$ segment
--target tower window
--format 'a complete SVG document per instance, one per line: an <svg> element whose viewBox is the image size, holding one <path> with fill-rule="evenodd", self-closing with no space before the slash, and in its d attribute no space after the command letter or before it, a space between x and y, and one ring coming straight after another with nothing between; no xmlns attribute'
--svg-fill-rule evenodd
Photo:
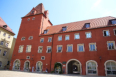
<svg viewBox="0 0 116 77"><path fill-rule="evenodd" d="M90 23L86 23L85 26L85 28L90 28Z"/></svg>

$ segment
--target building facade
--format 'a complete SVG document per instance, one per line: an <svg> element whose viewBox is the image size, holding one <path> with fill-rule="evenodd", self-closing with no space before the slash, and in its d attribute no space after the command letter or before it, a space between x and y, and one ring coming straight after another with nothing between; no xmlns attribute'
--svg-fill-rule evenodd
<svg viewBox="0 0 116 77"><path fill-rule="evenodd" d="M31 10L26 16L22 17L22 20L17 38L16 43L13 54L11 63L10 64L10 68L11 70L30 71L34 70L36 72L44 72L47 68L49 73L50 72L61 73L67 74L71 74L90 75L116 75L116 45L115 47L116 39L116 25L115 27L116 22L116 18L111 16L93 19L75 22L58 25L53 26L48 17L49 12L45 10L43 4L41 3Z"/></svg>
<svg viewBox="0 0 116 77"><path fill-rule="evenodd" d="M8 58L13 57L8 55L13 53L13 49L11 52L11 50L13 39L14 34L15 35L10 28L3 20L0 16L0 69L4 69L6 65L6 68L9 68L10 63L10 59Z"/></svg>

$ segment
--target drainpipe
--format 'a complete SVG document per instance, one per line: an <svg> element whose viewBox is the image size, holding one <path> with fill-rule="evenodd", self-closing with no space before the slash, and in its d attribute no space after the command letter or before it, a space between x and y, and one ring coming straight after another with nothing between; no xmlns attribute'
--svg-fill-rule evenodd
<svg viewBox="0 0 116 77"><path fill-rule="evenodd" d="M42 34L43 25L44 19L44 17L42 17L42 22L41 33Z"/></svg>

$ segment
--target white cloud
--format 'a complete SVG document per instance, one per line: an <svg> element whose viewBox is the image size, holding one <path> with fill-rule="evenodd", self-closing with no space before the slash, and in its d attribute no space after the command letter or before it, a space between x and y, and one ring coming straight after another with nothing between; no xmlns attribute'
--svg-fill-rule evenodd
<svg viewBox="0 0 116 77"><path fill-rule="evenodd" d="M93 5L91 8L92 9L96 8L101 2L101 0L97 0Z"/></svg>

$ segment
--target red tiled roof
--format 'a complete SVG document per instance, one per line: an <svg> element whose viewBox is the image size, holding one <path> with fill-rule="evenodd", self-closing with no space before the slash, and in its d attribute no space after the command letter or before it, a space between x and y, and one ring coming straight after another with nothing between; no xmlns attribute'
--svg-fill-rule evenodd
<svg viewBox="0 0 116 77"><path fill-rule="evenodd" d="M33 9L37 11L36 12L35 14L38 14L43 13L43 15L45 10L43 4L41 3L39 4L29 12L26 16L30 16L31 14L31 12Z"/></svg>
<svg viewBox="0 0 116 77"><path fill-rule="evenodd" d="M4 21L0 16L0 27L14 34L12 30ZM7 25L7 27L5 28L2 26Z"/></svg>
<svg viewBox="0 0 116 77"><path fill-rule="evenodd" d="M48 33L44 35L59 33L62 33L61 29L62 31L62 27L67 26L67 30L65 32L75 31L79 30L83 30L83 28L85 24L86 23L90 23L90 28L88 29L96 28L109 26L108 25L109 20L114 19L116 19L115 17L107 16L109 17L105 17L93 19L88 20L80 21L69 23L58 25L50 26L45 29L49 29Z"/></svg>

